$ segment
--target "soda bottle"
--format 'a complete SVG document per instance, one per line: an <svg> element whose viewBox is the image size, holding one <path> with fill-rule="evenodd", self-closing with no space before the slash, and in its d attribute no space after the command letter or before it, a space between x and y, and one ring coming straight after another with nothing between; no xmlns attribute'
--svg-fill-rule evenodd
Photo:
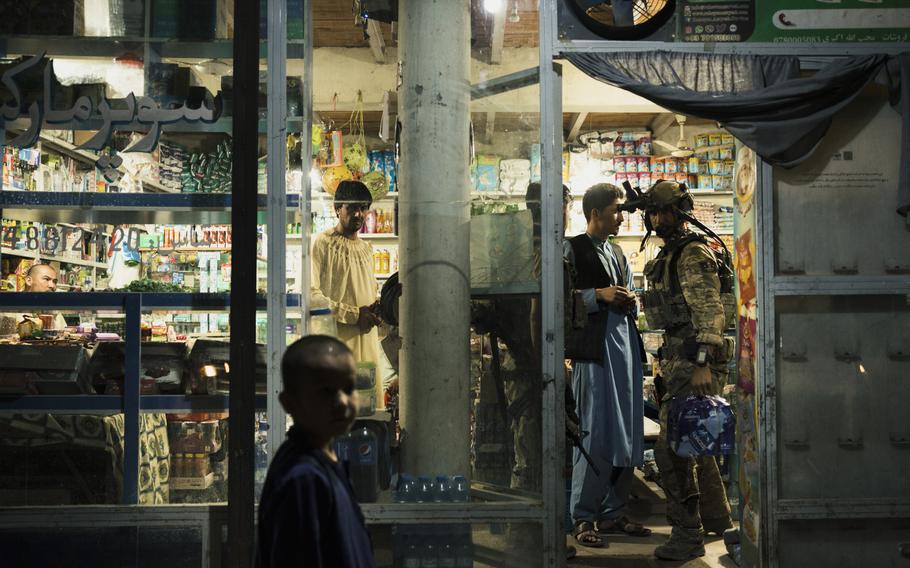
<svg viewBox="0 0 910 568"><path fill-rule="evenodd" d="M351 433L350 462L349 468L351 480L354 491L359 501L366 503L375 502L378 496L379 477L378 468L378 458L377 437L365 426Z"/></svg>

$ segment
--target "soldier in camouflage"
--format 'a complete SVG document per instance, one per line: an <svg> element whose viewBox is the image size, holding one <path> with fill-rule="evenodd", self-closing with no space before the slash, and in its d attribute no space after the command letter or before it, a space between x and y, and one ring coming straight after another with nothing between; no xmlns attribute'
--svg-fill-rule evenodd
<svg viewBox="0 0 910 568"><path fill-rule="evenodd" d="M650 289L642 295L642 304L650 327L664 330L664 341L660 353L660 368L668 389L660 409L660 434L654 450L661 481L667 497L667 518L673 529L669 540L654 551L658 558L669 560L685 560L704 555L704 534L714 533L719 535L732 526L730 510L715 458L711 456L696 458L680 458L669 448L667 436L670 399L691 394L718 394L727 380L726 364L732 353L733 343L722 334L732 322L735 307L729 257L713 251L704 237L688 230L693 202L685 187L674 182L660 181L647 194L646 223L665 243L657 257L646 265L645 273Z"/></svg>

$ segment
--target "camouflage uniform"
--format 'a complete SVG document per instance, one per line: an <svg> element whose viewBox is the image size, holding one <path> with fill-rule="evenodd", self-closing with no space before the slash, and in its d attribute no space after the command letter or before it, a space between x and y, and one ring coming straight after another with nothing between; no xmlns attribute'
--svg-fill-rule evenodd
<svg viewBox="0 0 910 568"><path fill-rule="evenodd" d="M643 296L642 301L650 326L665 329L660 365L667 389L660 408L660 433L655 448L655 457L660 473L661 484L667 496L667 518L674 530L668 545L680 545L694 557L699 549L703 555L703 531L720 532L731 527L730 510L715 458L708 456L692 459L677 456L669 447L667 437L667 423L671 398L688 395L691 390L690 381L695 370L694 353L698 345L709 345L713 351L710 366L715 394L719 394L727 380L727 362L732 352L732 340L723 338L723 332L734 315L733 294L728 290L723 293L718 271L718 258L704 239L690 232L681 232L667 240L657 257L646 265L645 274L649 282L649 290Z"/></svg>

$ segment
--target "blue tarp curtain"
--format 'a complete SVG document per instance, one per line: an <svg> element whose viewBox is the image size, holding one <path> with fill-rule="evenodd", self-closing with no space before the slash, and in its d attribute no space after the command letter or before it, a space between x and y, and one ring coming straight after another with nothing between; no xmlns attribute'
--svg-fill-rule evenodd
<svg viewBox="0 0 910 568"><path fill-rule="evenodd" d="M593 78L634 93L674 112L715 120L770 164L786 167L795 167L810 156L828 130L834 115L850 103L870 81L883 72L890 90L890 103L902 116L901 158L897 212L905 217L910 209L910 92L910 53L897 56L867 55L837 59L811 76L800 77L798 57L778 56L682 53L655 51L624 53L566 53L564 58Z"/></svg>

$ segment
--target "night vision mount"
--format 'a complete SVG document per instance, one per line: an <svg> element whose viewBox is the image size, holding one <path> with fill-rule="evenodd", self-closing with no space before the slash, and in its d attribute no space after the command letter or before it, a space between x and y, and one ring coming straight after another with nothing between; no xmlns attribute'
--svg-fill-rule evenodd
<svg viewBox="0 0 910 568"><path fill-rule="evenodd" d="M640 187L633 187L630 182L626 181L622 183L626 196L626 201L619 206L619 210L631 213L641 210L646 231L639 250L643 251L647 241L654 229L650 220L649 213L657 211L668 206L673 206L676 213L686 221L690 223L706 235L716 241L723 249L728 257L730 256L729 250L721 238L716 233L693 216L694 201L691 194L685 184L679 182L678 187L681 193L678 197L670 195L656 193L654 189L661 183L669 180L658 179L648 191L642 191Z"/></svg>

